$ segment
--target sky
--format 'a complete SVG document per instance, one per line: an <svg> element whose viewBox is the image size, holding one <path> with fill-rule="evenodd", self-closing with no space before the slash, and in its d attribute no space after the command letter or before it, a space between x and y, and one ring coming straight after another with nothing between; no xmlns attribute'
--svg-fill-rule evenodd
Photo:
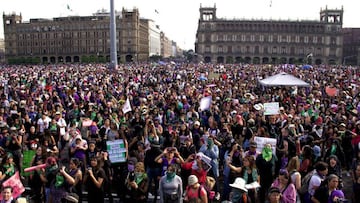
<svg viewBox="0 0 360 203"><path fill-rule="evenodd" d="M199 10L201 4L204 7L214 7L216 4L218 18L235 19L262 19L267 20L271 19L276 20L319 20L319 13L321 8L327 7L332 9L344 7L343 27L360 27L360 14L358 10L360 4L359 0L276 0L176 0L114 0L115 10L120 11L124 8L130 10L134 8L138 8L140 13L140 17L154 20L167 37L176 42L182 49L194 49L195 38L200 15ZM91 15L97 11L103 9L110 10L110 0L10 0L0 0L0 11L6 14L10 14L14 12L18 14L22 13L23 21L28 21L32 18L46 18L63 17L73 15L86 16ZM0 38L3 38L3 20L1 14L0 23Z"/></svg>

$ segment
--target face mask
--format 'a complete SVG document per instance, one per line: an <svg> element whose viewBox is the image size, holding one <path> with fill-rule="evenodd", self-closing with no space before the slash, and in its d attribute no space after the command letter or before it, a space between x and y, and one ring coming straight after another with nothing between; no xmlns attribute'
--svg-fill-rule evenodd
<svg viewBox="0 0 360 203"><path fill-rule="evenodd" d="M128 164L128 171L130 172L134 171L135 166L131 164Z"/></svg>
<svg viewBox="0 0 360 203"><path fill-rule="evenodd" d="M135 172L135 178L139 178L143 173L141 172Z"/></svg>
<svg viewBox="0 0 360 203"><path fill-rule="evenodd" d="M239 202L241 197L242 197L242 194L238 191L233 191L233 195L231 201L234 202Z"/></svg>
<svg viewBox="0 0 360 203"><path fill-rule="evenodd" d="M166 178L168 181L172 180L175 176L176 175L175 172L167 172L166 174Z"/></svg>

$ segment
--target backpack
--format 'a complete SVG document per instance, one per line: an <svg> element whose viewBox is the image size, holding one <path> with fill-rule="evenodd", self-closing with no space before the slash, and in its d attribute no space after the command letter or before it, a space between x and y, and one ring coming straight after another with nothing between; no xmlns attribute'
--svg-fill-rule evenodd
<svg viewBox="0 0 360 203"><path fill-rule="evenodd" d="M198 190L198 198L201 199L201 197L200 193L203 187L205 189L207 196L208 201L213 200L215 196L214 194L212 195L210 194L215 192L213 191L211 191L208 187L201 185L200 186Z"/></svg>
<svg viewBox="0 0 360 203"><path fill-rule="evenodd" d="M299 195L305 195L308 191L310 181L313 176L313 175L317 175L316 170L311 170L313 171L308 172L305 176L301 181L301 187L298 191Z"/></svg>

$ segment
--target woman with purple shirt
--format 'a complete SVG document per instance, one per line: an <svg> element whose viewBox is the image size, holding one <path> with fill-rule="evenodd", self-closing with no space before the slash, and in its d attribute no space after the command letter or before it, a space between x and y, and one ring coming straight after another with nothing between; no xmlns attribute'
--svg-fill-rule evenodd
<svg viewBox="0 0 360 203"><path fill-rule="evenodd" d="M283 169L281 169L279 173L279 175L277 179L273 182L272 187L276 187L280 190L281 194L281 202L284 203L295 203L296 201L296 190L295 186L291 181L290 175L289 174L287 170Z"/></svg>
<svg viewBox="0 0 360 203"><path fill-rule="evenodd" d="M73 158L77 158L78 159L84 164L82 166L83 172L85 168L83 168L87 165L86 160L86 152L88 148L88 146L87 141L82 139L78 137L76 139L74 143L71 147L71 153Z"/></svg>

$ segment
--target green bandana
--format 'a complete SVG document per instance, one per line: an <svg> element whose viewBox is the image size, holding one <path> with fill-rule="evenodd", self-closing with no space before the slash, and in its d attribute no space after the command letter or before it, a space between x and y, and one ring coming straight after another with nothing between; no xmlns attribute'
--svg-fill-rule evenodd
<svg viewBox="0 0 360 203"><path fill-rule="evenodd" d="M266 161L270 161L272 157L272 152L271 148L265 147L264 147L262 151L262 155L263 157Z"/></svg>
<svg viewBox="0 0 360 203"><path fill-rule="evenodd" d="M63 185L64 181L64 177L61 175L56 175L56 178L55 187L59 187Z"/></svg>
<svg viewBox="0 0 360 203"><path fill-rule="evenodd" d="M14 175L15 173L15 169L13 164L8 164L10 165L5 165L3 166L5 170L5 174L10 177ZM11 169L12 170L8 171L9 167Z"/></svg>
<svg viewBox="0 0 360 203"><path fill-rule="evenodd" d="M212 148L214 144L214 141L211 139L209 139L207 140L208 148Z"/></svg>
<svg viewBox="0 0 360 203"><path fill-rule="evenodd" d="M173 180L176 174L175 172L167 172L166 175L166 181L169 182Z"/></svg>
<svg viewBox="0 0 360 203"><path fill-rule="evenodd" d="M146 173L136 172L135 173L135 180L136 184L140 185L139 184L141 183L143 179L147 177L147 174Z"/></svg>
<svg viewBox="0 0 360 203"><path fill-rule="evenodd" d="M336 145L332 145L331 148L331 152L330 150L331 155L335 155L336 153Z"/></svg>

